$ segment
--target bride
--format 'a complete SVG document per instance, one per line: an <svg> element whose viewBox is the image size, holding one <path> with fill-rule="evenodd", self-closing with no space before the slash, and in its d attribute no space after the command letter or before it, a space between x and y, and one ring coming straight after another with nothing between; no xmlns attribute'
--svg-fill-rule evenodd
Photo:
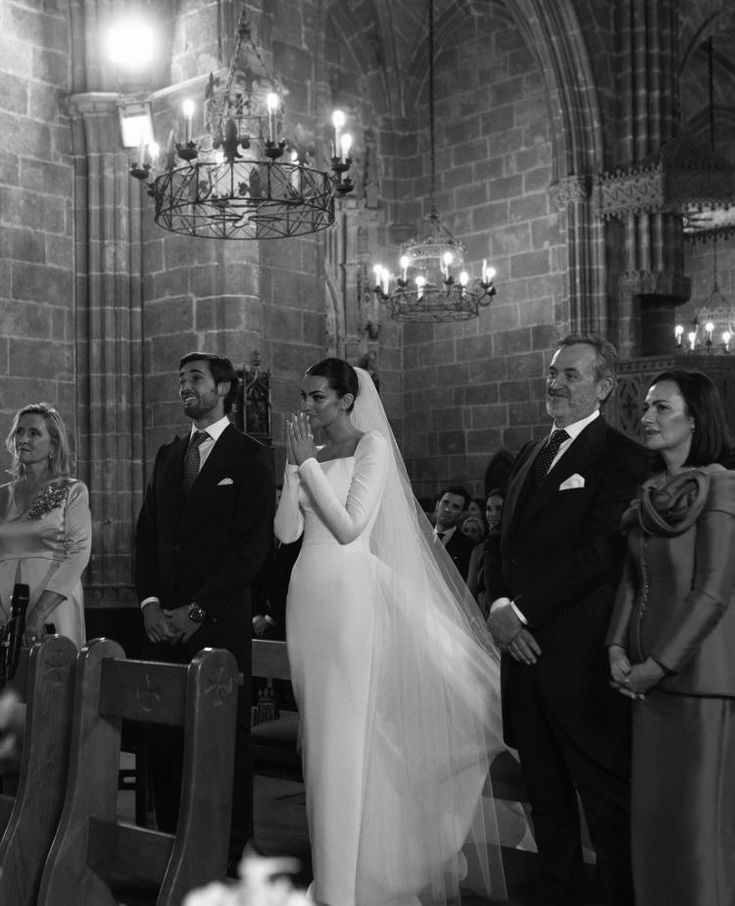
<svg viewBox="0 0 735 906"><path fill-rule="evenodd" d="M424 906L458 901L459 884L469 870L488 895L505 900L505 886L489 778L489 761L502 749L498 660L476 606L443 548L431 547L431 526L414 499L403 461L371 377L340 359L328 358L307 369L301 388L301 412L287 421L288 462L274 529L279 540L290 543L304 533L303 547L292 573L287 600L287 637L294 689L301 716L301 739L316 902L328 906ZM312 437L318 428L326 442L317 448Z"/></svg>

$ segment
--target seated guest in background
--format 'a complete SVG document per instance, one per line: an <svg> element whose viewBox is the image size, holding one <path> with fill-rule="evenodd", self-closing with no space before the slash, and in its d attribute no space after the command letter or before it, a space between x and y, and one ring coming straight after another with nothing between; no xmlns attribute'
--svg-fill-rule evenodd
<svg viewBox="0 0 735 906"><path fill-rule="evenodd" d="M479 518L484 525L484 503L482 499L478 498L471 498L466 509L466 516L473 516Z"/></svg>
<svg viewBox="0 0 735 906"><path fill-rule="evenodd" d="M55 632L71 638L78 647L85 643L84 609L81 576L89 560L91 543L91 520L87 488L83 482L70 477L70 455L66 429L59 413L46 402L26 405L16 413L5 444L13 458L13 481L0 486L0 623L5 624L9 618L12 594L15 583L26 583L31 591L26 617L25 643L30 645L45 632Z"/></svg>
<svg viewBox="0 0 735 906"><path fill-rule="evenodd" d="M464 517L460 525L460 529L463 534L472 540L475 545L481 544L485 536L484 520L482 520L478 517L470 515Z"/></svg>
<svg viewBox="0 0 735 906"><path fill-rule="evenodd" d="M489 577L494 569L499 569L500 555L500 520L504 498L503 493L500 489L492 489L488 495L485 506L485 517L487 528L486 538L474 548L470 560L467 583L468 587L480 606L483 613L487 618L489 606L486 592Z"/></svg>
<svg viewBox="0 0 735 906"><path fill-rule="evenodd" d="M443 545L465 581L467 577L471 553L475 543L459 530L459 524L462 516L470 500L469 492L463 487L458 485L452 485L444 489L438 497L435 510L434 542Z"/></svg>
<svg viewBox="0 0 735 906"><path fill-rule="evenodd" d="M673 369L656 376L646 395L642 420L646 447L657 454L657 467L623 517L623 528L629 538L627 559L607 640L612 684L633 701L632 843L636 906L657 906L668 902L680 906L731 906L735 901L735 611L735 472L724 469L730 445L722 403L710 379L700 372Z"/></svg>

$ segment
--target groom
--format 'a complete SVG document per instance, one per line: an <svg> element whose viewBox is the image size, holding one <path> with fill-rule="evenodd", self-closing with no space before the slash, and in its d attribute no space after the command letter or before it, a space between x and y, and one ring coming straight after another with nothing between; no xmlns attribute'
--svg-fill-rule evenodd
<svg viewBox="0 0 735 906"><path fill-rule="evenodd" d="M160 447L137 524L135 543L135 583L143 617L146 639L143 656L150 660L187 663L205 646L226 648L234 654L241 672L249 677L251 638L251 583L267 555L271 538L275 493L268 449L233 426L227 417L238 389L238 378L230 360L210 353L193 352L180 359L178 394L191 425L189 432ZM178 816L183 754L182 732L171 728L155 728L148 734L148 752L158 829L174 832ZM252 831L252 806L247 759L247 736L249 728L248 682L239 688L230 860L237 861Z"/></svg>

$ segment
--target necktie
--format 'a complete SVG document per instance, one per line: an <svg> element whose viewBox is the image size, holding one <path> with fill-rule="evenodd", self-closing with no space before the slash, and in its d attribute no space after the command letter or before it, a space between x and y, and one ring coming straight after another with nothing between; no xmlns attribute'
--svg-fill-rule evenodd
<svg viewBox="0 0 735 906"><path fill-rule="evenodd" d="M555 429L546 444L542 449L535 462L533 474L534 480L534 488L538 489L547 476L550 467L562 443L570 437L564 429Z"/></svg>
<svg viewBox="0 0 735 906"><path fill-rule="evenodd" d="M200 464L200 456L199 447L209 436L207 432L202 430L197 430L192 436L184 458L183 479L184 490L188 492L191 488L199 472Z"/></svg>

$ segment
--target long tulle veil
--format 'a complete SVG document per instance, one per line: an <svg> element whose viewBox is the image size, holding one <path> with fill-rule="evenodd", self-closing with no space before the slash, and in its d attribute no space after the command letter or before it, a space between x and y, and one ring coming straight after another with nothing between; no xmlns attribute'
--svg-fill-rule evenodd
<svg viewBox="0 0 735 906"><path fill-rule="evenodd" d="M367 372L358 368L359 391L352 414L353 424L363 432L379 431L388 445L388 467L380 509L371 529L370 548L375 557L378 631L370 699L373 703L365 761L365 794L357 878L358 904L401 903L443 904L458 901L460 882L466 873L494 899L507 898L489 774L490 761L503 749L499 683L499 657L476 604L443 547L433 544L432 527L414 497L405 465L373 381Z"/></svg>

